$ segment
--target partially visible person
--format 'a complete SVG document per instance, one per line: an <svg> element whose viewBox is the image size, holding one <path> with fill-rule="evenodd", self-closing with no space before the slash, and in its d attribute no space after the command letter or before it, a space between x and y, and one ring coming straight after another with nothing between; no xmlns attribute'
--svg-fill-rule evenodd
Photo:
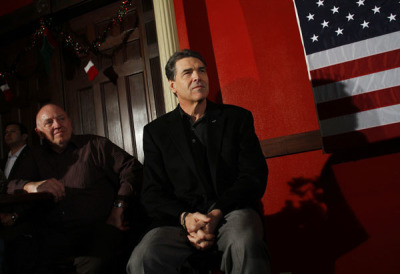
<svg viewBox="0 0 400 274"><path fill-rule="evenodd" d="M36 117L36 132L43 141L43 145L32 150L23 161L19 170L19 179L11 180L8 185L8 193L12 194L22 190L28 193L46 192L52 194L54 198L54 204L47 209L34 237L33 251L27 259L32 268L23 270L32 273L56 273L60 271L59 266L61 262L73 258L73 263L78 273L110 273L109 265L114 260L122 241L123 233L129 229L125 216L127 207L133 196L138 193L141 185L142 167L139 161L114 144L106 138L93 135L74 135L69 117L61 107L49 103L41 108Z"/></svg>
<svg viewBox="0 0 400 274"><path fill-rule="evenodd" d="M0 274L5 272L4 265L4 257L5 245L3 237L0 234ZM2 170L0 168L0 185L6 184L6 178Z"/></svg>
<svg viewBox="0 0 400 274"><path fill-rule="evenodd" d="M7 180L6 176L5 176L3 171L0 167L0 184L6 184ZM4 194L2 193L0 193L0 194Z"/></svg>
<svg viewBox="0 0 400 274"><path fill-rule="evenodd" d="M6 180L3 180L0 184L0 193L5 193L6 191L8 181L16 178L18 174L17 173L18 168L23 160L29 152L31 150L27 144L28 134L27 128L23 124L16 122L10 122L6 124L4 132L4 141L9 150L8 157L1 160L0 170L1 168L4 173ZM29 205L18 205L16 206L11 206L0 209L0 222L2 226L9 227L14 225L19 217L28 212L27 210Z"/></svg>
<svg viewBox="0 0 400 274"><path fill-rule="evenodd" d="M4 141L9 150L8 157L3 159L2 159L0 168L3 170L5 175L8 180L14 179L16 171L20 163L29 150L29 146L27 146L28 133L27 129L23 124L16 122L10 122L6 124L4 132Z"/></svg>
<svg viewBox="0 0 400 274"><path fill-rule="evenodd" d="M217 250L223 254L220 269L225 273L234 273L265 274L269 273L269 257L264 239L264 228L258 205L266 189L268 169L255 131L251 112L240 107L231 105L215 104L207 100L209 85L206 64L200 53L189 50L183 50L172 55L165 68L171 91L177 96L179 103L177 108L145 126L143 137L143 145L145 158L142 200L149 214L153 219L153 226L134 250L127 265L127 271L132 274L153 273L176 273L190 255L212 249ZM207 264L207 260L200 263Z"/></svg>

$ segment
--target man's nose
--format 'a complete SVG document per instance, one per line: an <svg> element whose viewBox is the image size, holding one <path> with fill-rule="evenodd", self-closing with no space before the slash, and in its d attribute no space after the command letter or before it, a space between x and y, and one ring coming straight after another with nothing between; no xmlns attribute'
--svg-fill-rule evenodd
<svg viewBox="0 0 400 274"><path fill-rule="evenodd" d="M192 79L195 81L196 81L200 80L200 76L198 72L197 71L193 71L192 75Z"/></svg>
<svg viewBox="0 0 400 274"><path fill-rule="evenodd" d="M57 119L54 119L53 123L53 127L55 128L59 128L61 125Z"/></svg>

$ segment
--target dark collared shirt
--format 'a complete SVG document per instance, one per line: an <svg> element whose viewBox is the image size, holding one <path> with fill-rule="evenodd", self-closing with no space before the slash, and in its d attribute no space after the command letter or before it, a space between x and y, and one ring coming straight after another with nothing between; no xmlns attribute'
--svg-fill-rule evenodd
<svg viewBox="0 0 400 274"><path fill-rule="evenodd" d="M208 139L207 137L208 129L207 131L208 124L207 107L204 115L199 119L196 122L180 108L180 112L182 119L184 127L186 138L196 164L199 175L202 179L202 184L205 190L206 194L204 198L203 209L200 211L207 212L209 207L215 202L215 191L212 182L207 152Z"/></svg>
<svg viewBox="0 0 400 274"><path fill-rule="evenodd" d="M114 199L118 196L128 196L135 192L139 191L142 167L138 161L106 138L92 135L75 135L62 153L55 152L46 144L34 149L21 164L19 175L21 179L13 180L8 184L8 193L21 190L28 181L39 181L54 178L64 183L66 190L66 197L56 205L49 215L49 222L60 224L67 227L76 224L89 223L106 220L110 212Z"/></svg>

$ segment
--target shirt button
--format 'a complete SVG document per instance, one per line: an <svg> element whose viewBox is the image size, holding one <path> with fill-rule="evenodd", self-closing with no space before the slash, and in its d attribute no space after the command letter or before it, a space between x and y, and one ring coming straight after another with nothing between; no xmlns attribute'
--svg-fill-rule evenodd
<svg viewBox="0 0 400 274"><path fill-rule="evenodd" d="M194 139L192 139L192 143L196 143L196 140Z"/></svg>

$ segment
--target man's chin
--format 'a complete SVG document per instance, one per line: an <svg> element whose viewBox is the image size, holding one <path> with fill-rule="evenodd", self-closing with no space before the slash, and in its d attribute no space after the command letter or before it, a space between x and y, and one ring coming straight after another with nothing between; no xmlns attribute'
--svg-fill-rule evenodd
<svg viewBox="0 0 400 274"><path fill-rule="evenodd" d="M53 142L52 143L52 147L56 150L60 151L64 150L67 145L68 145L70 138L65 138L66 137L62 138L55 138Z"/></svg>

